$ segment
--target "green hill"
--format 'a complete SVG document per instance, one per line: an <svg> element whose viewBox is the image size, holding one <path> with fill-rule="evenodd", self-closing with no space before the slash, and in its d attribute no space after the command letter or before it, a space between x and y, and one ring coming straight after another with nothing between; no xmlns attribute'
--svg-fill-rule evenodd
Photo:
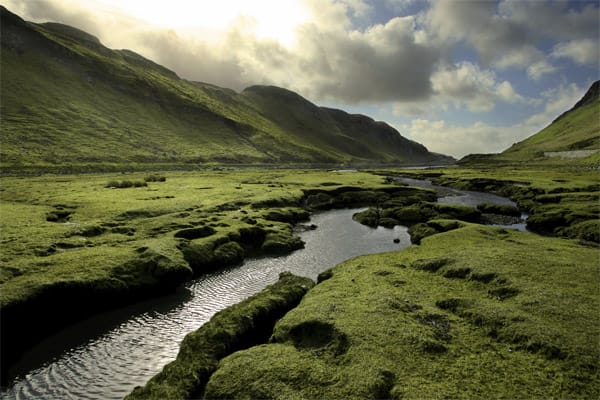
<svg viewBox="0 0 600 400"><path fill-rule="evenodd" d="M112 50L103 46L97 38L76 28L56 23L31 24L1 7L1 88L2 144L0 152L2 169L42 168L103 169L125 165L157 166L208 163L263 164L287 163L308 164L421 164L451 162L450 158L430 153L423 146L403 138L394 128L366 117L318 107L297 94L280 88L259 86L249 88L240 93L213 85L180 79L175 73L129 50Z"/></svg>
<svg viewBox="0 0 600 400"><path fill-rule="evenodd" d="M559 116L548 126L539 132L520 142L514 144L502 153L489 155L475 154L467 156L460 161L461 164L466 164L492 162L500 163L505 162L566 163L572 163L595 166L600 165L600 107L600 81L595 81L581 100L576 103L572 108Z"/></svg>

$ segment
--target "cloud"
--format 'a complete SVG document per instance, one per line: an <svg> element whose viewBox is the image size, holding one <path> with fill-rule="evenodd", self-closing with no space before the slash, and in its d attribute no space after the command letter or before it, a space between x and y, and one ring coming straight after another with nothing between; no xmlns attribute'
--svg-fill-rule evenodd
<svg viewBox="0 0 600 400"><path fill-rule="evenodd" d="M513 23L526 29L529 37L534 38L572 39L584 37L597 37L600 22L598 18L598 4L589 3L580 7L574 7L578 2L560 1L547 1L502 1L498 7L498 13Z"/></svg>
<svg viewBox="0 0 600 400"><path fill-rule="evenodd" d="M545 91L541 95L543 102L541 109L536 113L516 124L503 126L489 124L481 121L471 124L456 124L441 120L415 119L398 127L406 136L423 144L431 151L449 154L459 158L472 153L485 153L500 152L510 147L513 143L518 142L536 133L552 122L559 115L573 106L584 95L584 90L575 84L565 84Z"/></svg>
<svg viewBox="0 0 600 400"><path fill-rule="evenodd" d="M555 72L559 69L545 59L539 59L528 66L526 70L528 77L535 81L539 81L544 75L550 74Z"/></svg>
<svg viewBox="0 0 600 400"><path fill-rule="evenodd" d="M600 42L596 39L578 39L559 43L554 46L551 56L557 58L569 58L581 65L597 65L600 61Z"/></svg>
<svg viewBox="0 0 600 400"><path fill-rule="evenodd" d="M302 63L307 66L311 75L299 76L301 84L296 83L301 91L323 99L335 99L350 103L356 103L369 101L412 100L426 98L432 94L430 77L439 59L438 49L417 43L415 35L414 17L393 18L384 25L376 25L365 31L339 32L324 31L316 26L303 26L299 32Z"/></svg>
<svg viewBox="0 0 600 400"><path fill-rule="evenodd" d="M131 49L173 70L184 78L208 82L238 90L253 84L272 84L287 87L315 100L332 100L348 104L369 102L402 101L428 98L432 93L430 77L440 57L439 48L418 42L414 17L395 18L362 31L352 29L349 15L362 15L369 12L369 4L361 0L305 0L311 17L295 28L296 38L295 45L286 45L276 38L258 35L251 16L242 16L220 32L211 31L210 40L203 38L207 31L175 28L171 29L162 28L110 10L91 6L95 3L53 0L19 3L9 0L9 7L16 5L26 18L48 18L74 25L97 36L108 46Z"/></svg>
<svg viewBox="0 0 600 400"><path fill-rule="evenodd" d="M507 81L497 82L495 73L491 70L483 70L477 65L466 61L453 65L446 65L441 67L433 74L431 79L434 91L440 96L448 101L452 101L459 107L463 105L469 110L473 112L489 112L493 109L497 101L512 103L523 101L525 99L515 91L511 83Z"/></svg>
<svg viewBox="0 0 600 400"><path fill-rule="evenodd" d="M598 7L592 4L578 8L569 8L573 5L566 1L502 1L498 3L490 1L461 1L441 0L433 3L430 9L423 15L422 19L432 39L447 46L451 46L457 43L465 43L474 48L483 64L503 69L516 68L525 70L531 79L538 80L544 75L558 71L544 51L544 46L548 41L565 40L580 40L584 38L596 38L599 30ZM584 56L579 56L581 50L573 48L566 49L559 46L557 55L569 55L576 60L589 59ZM573 46L582 46L580 42L573 42Z"/></svg>

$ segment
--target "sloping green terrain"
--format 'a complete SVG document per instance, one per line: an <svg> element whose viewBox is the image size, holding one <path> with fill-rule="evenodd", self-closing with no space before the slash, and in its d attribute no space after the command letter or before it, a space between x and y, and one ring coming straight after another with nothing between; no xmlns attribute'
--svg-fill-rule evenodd
<svg viewBox="0 0 600 400"><path fill-rule="evenodd" d="M229 89L181 79L173 72L128 50L112 50L105 47L94 37L75 28L55 23L37 24L26 22L2 7L1 107L2 133L1 163L4 169L63 166L76 170L110 169L110 165L173 165L207 163L371 163L437 163L452 160L428 152L423 146L405 139L395 129L364 116L351 116L341 111L319 108L296 94L279 88L253 87L239 94Z"/></svg>
<svg viewBox="0 0 600 400"><path fill-rule="evenodd" d="M581 100L576 103L572 108L558 117L548 126L539 132L520 142L513 144L510 148L499 154L487 155L476 154L467 156L460 161L461 164L483 164L487 162L500 163L518 163L525 162L586 165L600 167L600 114L600 81L595 81Z"/></svg>

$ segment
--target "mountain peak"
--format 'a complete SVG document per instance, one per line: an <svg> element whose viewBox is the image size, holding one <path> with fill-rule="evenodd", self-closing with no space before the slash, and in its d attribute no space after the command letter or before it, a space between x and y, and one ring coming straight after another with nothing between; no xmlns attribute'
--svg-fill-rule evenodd
<svg viewBox="0 0 600 400"><path fill-rule="evenodd" d="M555 122L564 117L568 114L580 108L592 103L597 100L600 96L600 80L593 83L585 94L572 108L558 116L553 122Z"/></svg>

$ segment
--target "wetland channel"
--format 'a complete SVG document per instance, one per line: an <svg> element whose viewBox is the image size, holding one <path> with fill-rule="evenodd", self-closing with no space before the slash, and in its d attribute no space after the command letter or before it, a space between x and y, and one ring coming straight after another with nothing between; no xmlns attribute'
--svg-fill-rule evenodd
<svg viewBox="0 0 600 400"><path fill-rule="evenodd" d="M218 311L241 301L277 281L280 272L287 271L316 280L318 274L348 259L359 255L397 250L410 246L410 239L405 226L397 226L392 229L366 227L352 220L352 215L361 209L343 209L312 214L310 223L317 225L317 229L298 232L306 247L283 257L248 259L240 266L223 269L192 280L174 294L102 314L72 325L49 337L31 349L11 371L12 378L9 386L1 390L2 399L122 399L136 386L144 384L176 356L183 337L209 320ZM509 199L484 193L470 192L437 187L443 197L437 201L473 205L483 203L514 205ZM412 180L402 180L408 184L432 187L429 182ZM523 229L524 224L509 227ZM394 243L394 239L400 239L400 243Z"/></svg>

